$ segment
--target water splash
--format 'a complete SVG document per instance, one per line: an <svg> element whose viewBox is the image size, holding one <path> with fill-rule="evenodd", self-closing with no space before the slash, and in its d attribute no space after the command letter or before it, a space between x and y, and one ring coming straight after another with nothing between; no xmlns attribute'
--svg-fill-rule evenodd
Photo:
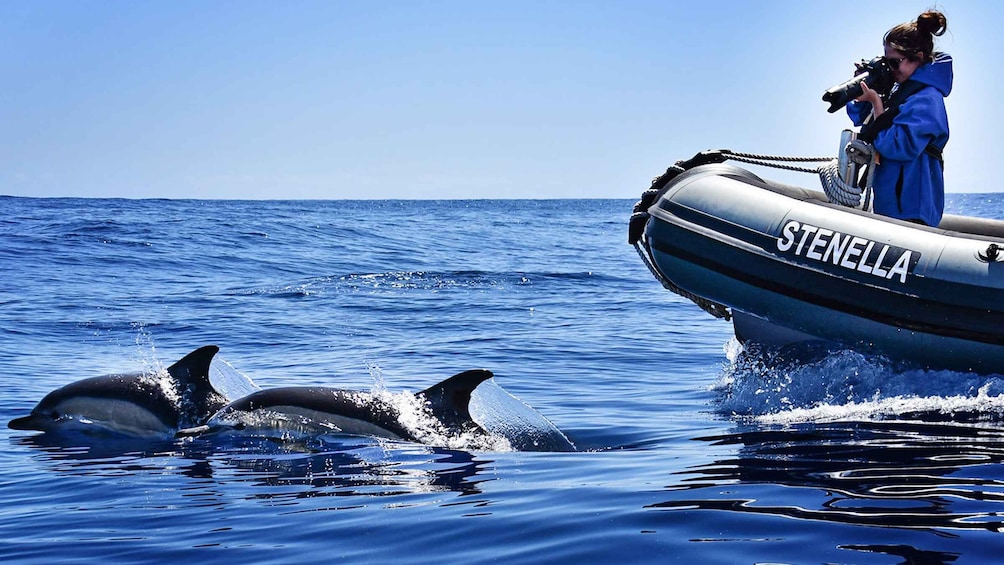
<svg viewBox="0 0 1004 565"><path fill-rule="evenodd" d="M473 430L454 430L447 427L433 414L428 403L418 396L408 393L392 393L383 391L378 393L382 400L393 406L399 412L399 423L411 432L415 438L425 445L459 450L505 452L516 451L505 437L491 433L486 434Z"/></svg>
<svg viewBox="0 0 1004 565"><path fill-rule="evenodd" d="M134 344L139 362L144 373L158 373L166 370L166 366L158 359L156 347L153 336L149 329L147 324L143 322L131 322L131 328L135 333Z"/></svg>
<svg viewBox="0 0 1004 565"><path fill-rule="evenodd" d="M729 361L714 387L718 412L733 417L750 418L763 423L782 423L906 419L985 421L1004 421L1004 380L999 376L984 376L964 373L906 368L882 357L866 355L852 350L818 351L806 361L796 361L785 352L767 352L744 349L733 340L725 346Z"/></svg>
<svg viewBox="0 0 1004 565"><path fill-rule="evenodd" d="M381 367L377 364L372 362L367 362L367 368L373 383L372 386L372 390L374 393L385 392L387 391L386 381L384 373Z"/></svg>
<svg viewBox="0 0 1004 565"><path fill-rule="evenodd" d="M525 451L575 451L576 447L558 428L545 417L498 385L491 379L478 386L471 395L470 411L473 419L491 434L506 440L512 450Z"/></svg>
<svg viewBox="0 0 1004 565"><path fill-rule="evenodd" d="M248 377L236 369L229 363L217 355L211 362L209 372L209 379L214 388L229 401L236 400L262 389Z"/></svg>

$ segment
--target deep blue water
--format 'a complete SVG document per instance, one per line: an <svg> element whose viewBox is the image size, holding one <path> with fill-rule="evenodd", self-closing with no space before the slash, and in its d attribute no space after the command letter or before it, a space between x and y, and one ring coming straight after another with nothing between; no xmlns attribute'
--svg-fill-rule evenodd
<svg viewBox="0 0 1004 565"><path fill-rule="evenodd" d="M187 558L200 562L547 563L987 563L1000 561L1004 538L1004 379L943 372L898 371L879 360L844 351L806 366L769 369L739 356L728 325L660 287L625 241L632 201L467 201L267 202L0 198L0 421L26 414L48 391L83 377L164 367L200 345L218 344L221 357L264 387L304 384L414 392L461 370L482 367L495 371L495 382L551 420L582 450L575 453L488 451L351 437L328 437L312 442L63 438L6 429L0 431L0 554L4 562L148 562ZM950 211L1004 218L1004 195L949 195Z"/></svg>

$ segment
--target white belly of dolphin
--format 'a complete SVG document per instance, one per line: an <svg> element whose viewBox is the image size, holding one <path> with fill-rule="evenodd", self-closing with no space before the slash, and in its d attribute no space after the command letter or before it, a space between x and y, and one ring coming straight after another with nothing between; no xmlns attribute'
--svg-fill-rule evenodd
<svg viewBox="0 0 1004 565"><path fill-rule="evenodd" d="M305 434L330 433L378 437L390 439L406 439L374 423L337 414L307 409L295 406L270 406L269 408L256 410L249 412L232 412L215 417L209 422L209 427L223 427L238 428L246 432L266 434L270 432Z"/></svg>
<svg viewBox="0 0 1004 565"><path fill-rule="evenodd" d="M78 426L83 429L98 427L120 433L142 436L173 433L173 429L159 419L155 414L132 402L103 398L74 397L61 402L55 407L61 416L56 422L56 426Z"/></svg>

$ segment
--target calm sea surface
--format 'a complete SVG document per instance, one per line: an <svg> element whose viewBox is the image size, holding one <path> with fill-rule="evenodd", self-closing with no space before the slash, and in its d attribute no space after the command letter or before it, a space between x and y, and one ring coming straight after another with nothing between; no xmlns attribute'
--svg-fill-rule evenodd
<svg viewBox="0 0 1004 565"><path fill-rule="evenodd" d="M1004 378L944 372L898 372L879 360L844 351L800 368L768 369L739 355L729 326L660 287L625 240L632 201L392 201L270 202L0 198L0 421L26 414L48 391L82 378L166 366L201 345L217 344L222 358L262 386L314 385L415 392L464 369L493 370L496 383L559 426L581 451L573 453L495 452L335 436L309 442L55 438L5 428L0 431L0 556L3 562L148 562L186 559L194 562L499 563L992 563L1004 556ZM950 211L1004 218L1004 195L949 195Z"/></svg>

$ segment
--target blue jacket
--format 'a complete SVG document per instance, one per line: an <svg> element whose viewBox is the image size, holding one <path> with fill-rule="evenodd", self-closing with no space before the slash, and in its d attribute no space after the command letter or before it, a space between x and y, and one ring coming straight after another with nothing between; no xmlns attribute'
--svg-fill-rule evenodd
<svg viewBox="0 0 1004 565"><path fill-rule="evenodd" d="M951 92L953 79L952 60L948 54L937 53L933 61L918 68L909 79L928 86L908 97L901 105L899 114L893 119L891 127L878 133L873 143L880 156L880 164L876 169L873 182L874 192L874 211L879 214L906 220L918 220L935 227L941 222L944 206L944 190L943 165L924 150L930 142L943 150L950 136L944 100ZM860 126L871 111L871 103L851 101L846 108L854 125Z"/></svg>

